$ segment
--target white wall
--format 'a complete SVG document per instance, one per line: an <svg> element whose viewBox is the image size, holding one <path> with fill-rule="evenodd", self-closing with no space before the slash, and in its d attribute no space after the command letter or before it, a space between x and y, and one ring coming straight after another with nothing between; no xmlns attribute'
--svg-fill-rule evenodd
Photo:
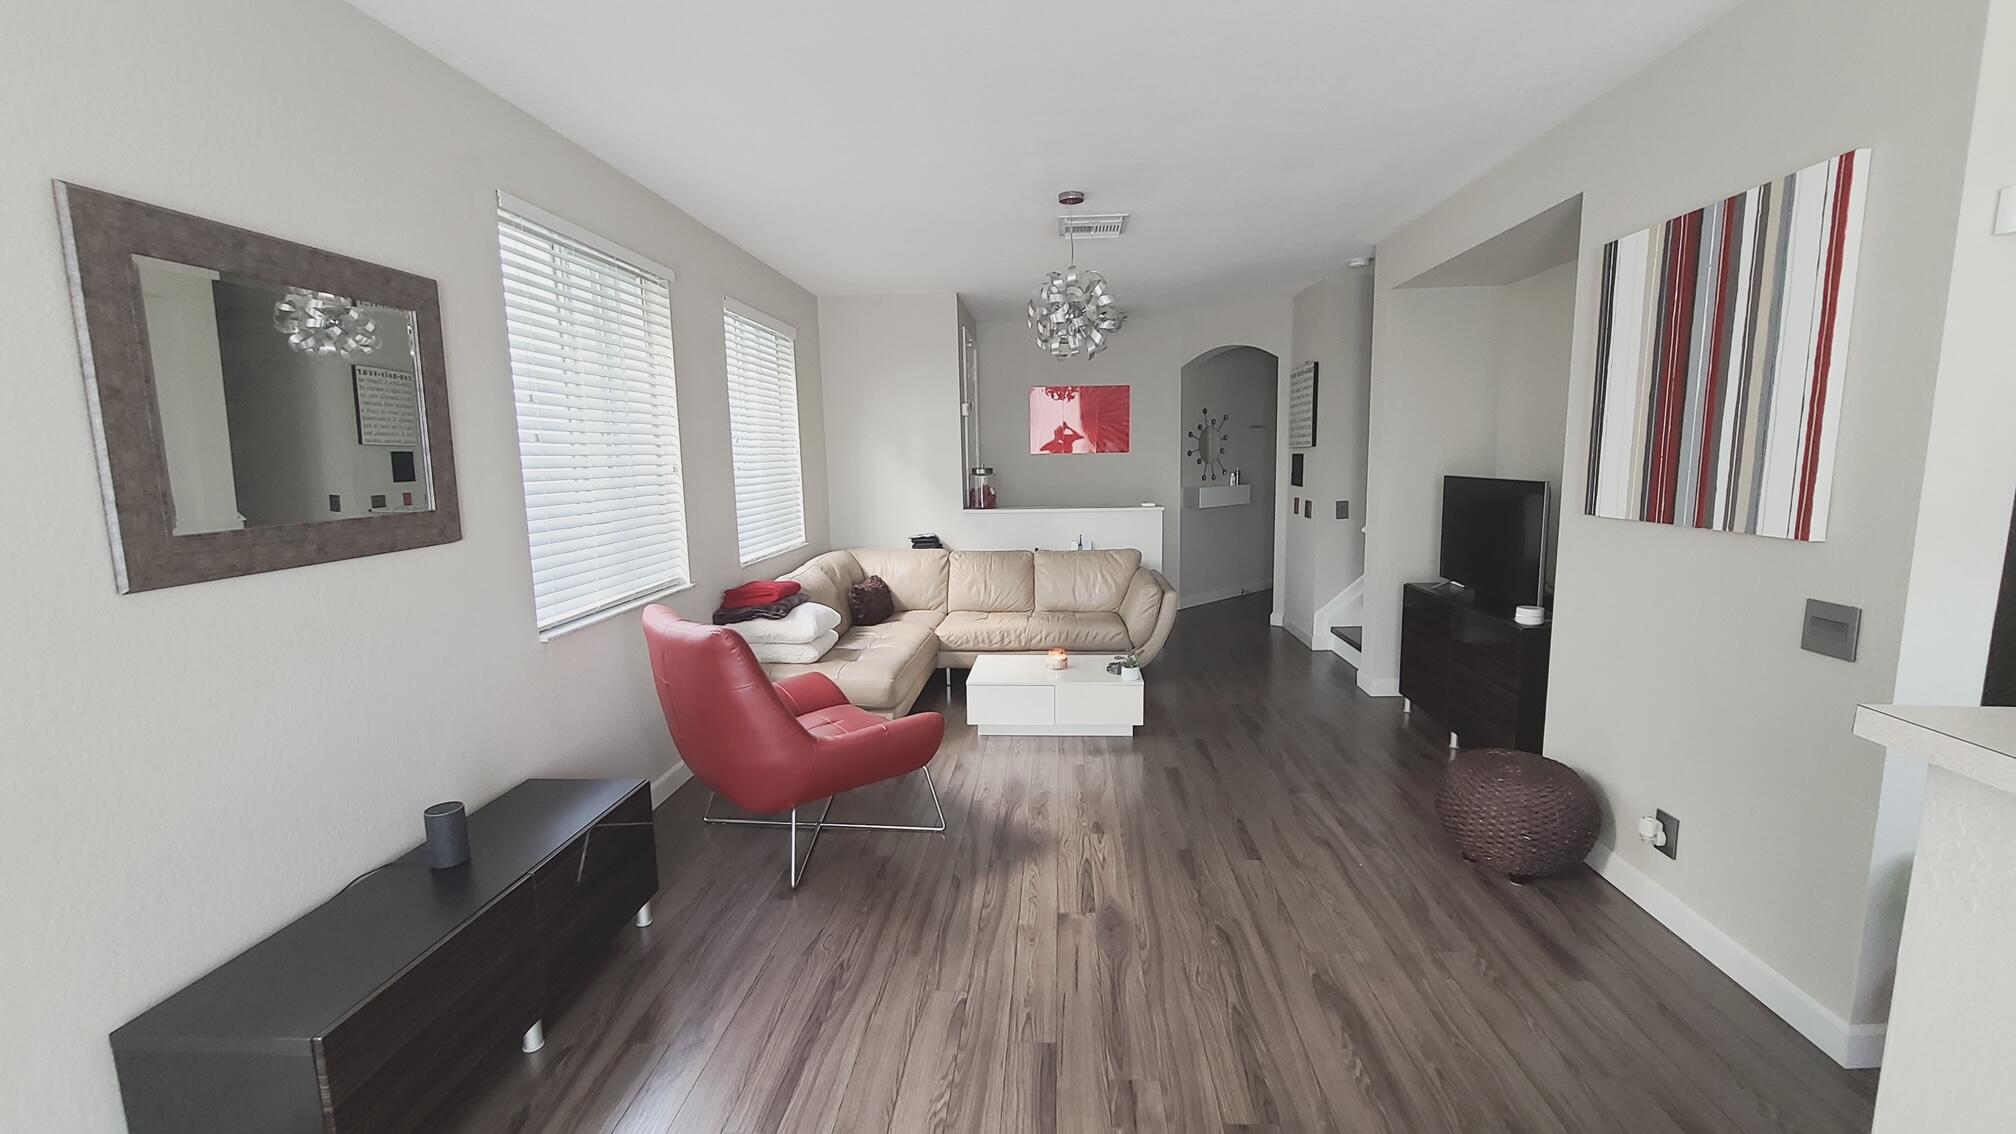
<svg viewBox="0 0 2016 1134"><path fill-rule="evenodd" d="M1187 435L1207 415L1221 421L1224 438L1223 469L1238 469L1253 496L1248 504L1206 509L1184 506L1181 558L1182 602L1193 605L1272 587L1276 494L1273 473L1276 451L1277 358L1255 348L1239 347L1205 357L1181 368L1181 429L1174 441L1179 454L1181 483L1185 487L1226 483L1226 476L1207 477L1205 468L1188 455L1193 443Z"/></svg>
<svg viewBox="0 0 2016 1134"><path fill-rule="evenodd" d="M832 543L837 546L908 547L910 535L934 530L951 542L950 524L962 507L964 479L960 421L959 300L951 292L913 295L822 297L818 302L826 412L827 494L830 505Z"/></svg>
<svg viewBox="0 0 2016 1134"><path fill-rule="evenodd" d="M2016 447L2008 444L2008 423L2016 418L2016 382L2010 381L2010 312L2016 309L2016 236L1994 236L1992 221L2000 188L2016 183L2016 0L1993 0L1988 22L1962 195L1900 643L1893 701L1910 706L1979 704L2016 488ZM1944 1117L1965 1113L1973 1123L2004 1122L2011 1106L2006 1075L1976 1075L1941 1042L1942 1022L1978 1002L2007 1015L2016 991L1995 979L2003 969L1953 966L1949 957L1925 955L1925 980L1913 993L1927 1000L1921 1019L1931 1024L1921 1050L1901 1031L1891 1037L1878 1111L1880 1128L1894 1132L1969 1129ZM1924 763L1908 756L1887 756L1870 865L1863 962L1857 992L1857 1017L1879 1019L1889 999L1926 792ZM1935 811L1967 805L2005 814L2010 800L1986 798L1979 784L1951 784ZM1985 854L1990 838L1970 826L1966 839ZM1974 878L1991 886L2007 886L2005 870ZM2007 952L2007 936L1985 942L1995 952ZM1962 1110L1935 1110L1942 1095ZM1955 949L1980 945L1954 933ZM1920 917L1916 888L1911 890L1912 918Z"/></svg>
<svg viewBox="0 0 2016 1134"><path fill-rule="evenodd" d="M1131 318L1108 349L1092 359L1055 360L1038 349L1022 321L982 320L977 327L982 459L996 469L1002 507L1130 507L1147 501L1164 507L1162 567L1180 587L1181 472L1180 376L1183 364L1216 347L1250 345L1283 357L1288 347L1291 304L1284 297ZM976 546L987 530L964 513L959 404L957 296L939 295L829 297L819 300L829 412L827 422L834 544L842 546L903 546L911 534L934 530L954 546ZM1045 384L1114 384L1131 386L1131 448L1127 454L1033 455L1028 452L1028 391ZM1282 532L1276 528L1275 562L1279 564ZM1268 475L1286 478L1284 460Z"/></svg>
<svg viewBox="0 0 2016 1134"><path fill-rule="evenodd" d="M1378 694L1397 695L1400 590L1406 582L1439 579L1440 510L1444 475L1490 476L1545 481L1550 485L1545 577L1551 581L1557 550L1577 272L1572 261L1502 285L1397 288L1383 293L1382 336L1375 350L1367 514L1365 641L1359 676L1361 686Z"/></svg>
<svg viewBox="0 0 2016 1134"><path fill-rule="evenodd" d="M1364 570L1365 489L1371 382L1373 275L1362 269L1333 276L1298 293L1294 301L1290 369L1310 361L1318 362L1317 445L1304 451L1304 484L1292 486L1284 469L1276 502L1284 509L1297 495L1315 500L1313 518L1287 517L1280 590L1274 598L1285 628L1306 642L1323 642L1313 615L1358 579ZM1346 520L1335 519L1338 500L1348 501L1350 512Z"/></svg>
<svg viewBox="0 0 2016 1134"><path fill-rule="evenodd" d="M1360 686L1376 694L1397 695L1401 588L1406 582L1437 579L1442 479L1448 474L1489 475L1495 470L1498 433L1496 371L1501 287L1381 289L1375 302L1365 527L1364 649L1358 676ZM1382 256L1381 277L1388 271Z"/></svg>
<svg viewBox="0 0 2016 1134"><path fill-rule="evenodd" d="M1180 370L1189 357L1183 355L1174 316L1131 318L1106 349L1092 358L1056 359L1039 349L1023 320L981 321L978 327L981 444L986 463L997 469L999 498L1002 506L1107 506L1154 501L1174 511L1180 506L1175 438L1179 438ZM1029 452L1029 392L1042 385L1122 385L1130 387L1130 452L1090 454L1033 454Z"/></svg>
<svg viewBox="0 0 2016 1134"><path fill-rule="evenodd" d="M1985 1L1906 6L1884 0L1753 0L1380 245L1373 478L1377 484L1386 337L1414 331L1390 283L1407 279L1552 204L1583 193L1583 226L1564 475L1566 498L1578 501L1585 470L1598 257L1605 241L1858 145L1875 151L1828 542L1807 544L1568 515L1562 522L1548 724L1549 753L1579 768L1599 787L1610 821L1602 837L1619 859L1759 962L1753 989L1775 1007L1805 1005L1805 1032L1842 1059L1873 1019L1856 998L1881 761L1849 734L1853 704L1887 698L1895 680L1913 528L1942 322ZM1797 649L1802 603L1810 595L1865 607L1861 661L1850 665ZM1679 861L1669 861L1618 828L1657 806L1680 816L1686 833Z"/></svg>
<svg viewBox="0 0 2016 1134"><path fill-rule="evenodd" d="M1544 481L1550 485L1546 546L1546 578L1552 581L1558 549L1564 446L1578 265L1571 262L1499 288L1494 368L1497 420L1493 476Z"/></svg>
<svg viewBox="0 0 2016 1134"><path fill-rule="evenodd" d="M0 46L0 242L11 367L0 428L0 481L31 488L8 495L7 522L17 552L0 558L0 722L7 786L0 793L0 887L9 907L0 952L9 1027L0 1032L0 1129L45 1134L112 1134L123 1129L106 1033L418 839L420 808L442 798L481 803L529 775L656 777L673 766L635 619L617 619L542 645L534 634L528 554L500 291L493 194L505 188L678 270L673 306L694 586L673 605L704 617L722 587L750 573L737 567L720 314L726 292L799 326L800 403L812 483L824 467L814 298L655 196L344 4L195 1L166 5L80 0L10 8ZM115 593L50 186L58 177L425 275L439 282L465 538L450 545L128 596ZM368 162L339 128L332 141L314 109L330 103L370 139ZM828 537L824 499L808 501L808 535L820 547Z"/></svg>
<svg viewBox="0 0 2016 1134"><path fill-rule="evenodd" d="M914 533L933 532L952 548L1069 547L1081 533L1103 548L1146 542L1144 563L1165 569L1165 512L1131 507L1156 495L1134 498L1123 492L1059 492L1055 499L1003 493L999 510L982 512L963 509L965 479L960 408L960 332L972 324L962 302L952 293L827 297L818 301L827 411L828 486L832 546L902 547ZM1027 401L1015 407L1023 433L1004 439L982 430L984 461L1026 444ZM988 356L984 327L979 336L983 404L989 367L1008 367L1009 355ZM1040 361L1053 363L1025 338L1017 342ZM1126 512L1097 510L1126 505Z"/></svg>

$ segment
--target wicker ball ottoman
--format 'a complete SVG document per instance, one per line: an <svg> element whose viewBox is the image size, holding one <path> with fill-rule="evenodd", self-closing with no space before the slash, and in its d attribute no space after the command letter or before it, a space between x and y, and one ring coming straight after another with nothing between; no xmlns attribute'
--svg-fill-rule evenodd
<svg viewBox="0 0 2016 1134"><path fill-rule="evenodd" d="M1506 749L1477 749L1460 752L1447 768L1436 806L1445 828L1464 857L1506 874L1515 882L1565 872L1581 864L1596 842L1601 813L1595 793L1574 770L1560 763L1532 753Z"/></svg>

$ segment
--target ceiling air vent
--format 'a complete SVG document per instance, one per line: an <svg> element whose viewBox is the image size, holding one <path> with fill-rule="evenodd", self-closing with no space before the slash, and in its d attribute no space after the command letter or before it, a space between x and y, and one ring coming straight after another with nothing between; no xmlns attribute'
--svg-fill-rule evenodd
<svg viewBox="0 0 2016 1134"><path fill-rule="evenodd" d="M1128 214L1079 214L1058 217L1058 236L1079 239L1095 239L1116 238L1123 234Z"/></svg>

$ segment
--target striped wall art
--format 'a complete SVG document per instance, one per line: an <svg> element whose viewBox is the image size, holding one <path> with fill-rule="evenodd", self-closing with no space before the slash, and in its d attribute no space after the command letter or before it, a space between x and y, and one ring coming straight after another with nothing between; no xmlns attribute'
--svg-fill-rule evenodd
<svg viewBox="0 0 2016 1134"><path fill-rule="evenodd" d="M1604 249L1586 504L1589 515L1812 541L1824 540L1870 153L1859 149L1613 242Z"/></svg>

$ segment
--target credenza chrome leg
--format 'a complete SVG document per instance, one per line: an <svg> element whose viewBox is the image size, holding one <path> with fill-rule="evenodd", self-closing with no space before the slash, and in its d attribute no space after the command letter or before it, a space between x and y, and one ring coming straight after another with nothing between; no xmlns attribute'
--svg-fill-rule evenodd
<svg viewBox="0 0 2016 1134"><path fill-rule="evenodd" d="M634 920L635 927L644 928L651 926L652 922L651 908L648 902L638 908Z"/></svg>
<svg viewBox="0 0 2016 1134"><path fill-rule="evenodd" d="M523 1035L521 1042L521 1050L527 1054L535 1053L542 1049L545 1043L543 1028L543 1020L535 1022Z"/></svg>
<svg viewBox="0 0 2016 1134"><path fill-rule="evenodd" d="M1402 713L1411 715L1412 711L1412 706L1411 699L1402 698Z"/></svg>

